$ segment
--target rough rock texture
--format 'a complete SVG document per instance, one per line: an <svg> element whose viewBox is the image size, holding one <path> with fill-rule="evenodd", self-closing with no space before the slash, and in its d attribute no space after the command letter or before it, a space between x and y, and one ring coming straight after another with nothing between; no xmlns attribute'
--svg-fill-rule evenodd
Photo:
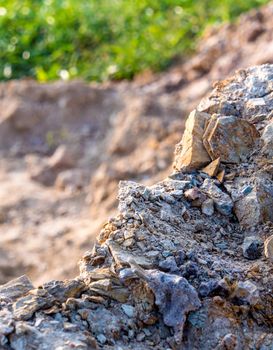
<svg viewBox="0 0 273 350"><path fill-rule="evenodd" d="M264 249L265 247L264 251L265 255L269 260L269 261L273 262L273 235L272 235L266 239L264 243Z"/></svg>
<svg viewBox="0 0 273 350"><path fill-rule="evenodd" d="M175 166L177 170L185 171L189 171L193 170L198 169L207 164L210 160L209 156L203 144L203 136L205 129L205 125L209 118L209 114L197 112L196 110L192 112L187 120L185 127L185 131L181 143L177 146L176 153Z"/></svg>
<svg viewBox="0 0 273 350"><path fill-rule="evenodd" d="M273 193L272 182L263 181L259 179L258 180L251 190L252 191L236 201L235 210L236 215L242 226L249 227L256 225L265 221L273 221Z"/></svg>
<svg viewBox="0 0 273 350"><path fill-rule="evenodd" d="M133 103L120 115L116 123L121 125L110 140L109 149L116 152L108 154L105 159L107 165L102 165L94 175L91 180L92 202L92 213L94 218L104 210L108 211L116 206L116 190L118 181L129 178L149 185L161 179L169 173L172 161L173 145L178 142L184 127L184 119L197 105L201 98L207 94L215 81L223 79L239 68L245 68L253 65L273 62L273 24L272 20L273 8L272 3L258 10L254 10L241 16L239 20L234 23L210 29L202 39L197 52L195 56L165 73L156 76L142 75L134 83L134 96L140 93L143 104ZM262 119L262 115L257 115L260 101L249 101L249 113L253 110L257 120ZM132 86L124 82L123 89L129 91ZM163 116L162 129L155 126ZM146 130L148 132L147 143L145 139ZM163 129L168 132L162 134ZM130 170L126 165L130 163ZM228 112L227 116L234 115ZM256 126L254 119L252 124Z"/></svg>
<svg viewBox="0 0 273 350"><path fill-rule="evenodd" d="M257 181L271 190L273 185L271 159L261 151L264 146L264 139L258 138L244 161L237 164L227 162L219 164L225 172L222 182L201 171L176 171L164 180L152 186L145 186L132 181L121 181L119 191L119 214L105 222L92 252L87 252L80 261L80 275L75 279L63 281L52 281L34 289L25 277L1 287L6 296L1 302L0 341L3 349L27 350L32 347L39 350L50 349L132 349L141 350L154 349L201 350L224 349L273 349L272 329L273 323L272 275L273 267L270 257L273 228L272 214L259 216L259 220L249 227L242 228L241 217L233 211L233 205L251 193ZM226 81L220 82L208 97L197 107L224 117L232 115L250 122L255 118L255 124L261 135L271 120L270 111L273 107L272 90L273 65L263 65L241 71ZM248 236L265 243L265 256L257 253L252 261L243 255ZM209 199L217 209L209 215L203 212L203 205ZM250 100L261 97L265 102L259 104L259 108L249 111ZM14 295L14 285L18 286L19 295ZM259 202L254 202L253 206L263 205ZM7 294L11 290L11 299ZM223 146L220 138L219 147ZM243 145L245 139L241 134Z"/></svg>
<svg viewBox="0 0 273 350"><path fill-rule="evenodd" d="M111 216L116 215L118 185L119 181L128 179L148 185L158 182L169 174L172 166L174 146L181 138L188 114L209 91L216 80L222 80L237 69L253 65L273 62L273 4L268 5L243 15L234 23L212 28L205 33L194 56L185 58L169 70L160 74L143 73L133 81L109 82L102 84L88 84L76 81L41 84L31 80L15 81L0 84L0 244L0 284L26 273L37 284L53 278L60 279L71 278L77 274L76 261L93 243L99 227ZM261 128L265 115L258 112L264 102L258 98L247 102L251 121L266 142L260 151L272 164L272 145L270 141L271 127ZM80 154L75 161L53 168L49 161L59 146L67 148L68 152L74 152L70 145L75 145ZM203 205L205 213L213 213L213 204L210 199ZM216 177L222 184L225 180L222 163ZM237 115L232 106L225 105L229 116ZM242 189L253 185L252 179L250 184L242 184ZM226 175L232 178L232 173Z"/></svg>
<svg viewBox="0 0 273 350"><path fill-rule="evenodd" d="M222 162L231 163L239 163L245 159L251 150L255 141L259 134L258 133L253 125L247 121L233 116L220 116L209 121L203 136L203 143L208 153L213 160L220 157Z"/></svg>
<svg viewBox="0 0 273 350"><path fill-rule="evenodd" d="M217 175L219 168L221 159L219 157L214 160L208 165L204 168L203 167L202 171L211 177L213 177Z"/></svg>

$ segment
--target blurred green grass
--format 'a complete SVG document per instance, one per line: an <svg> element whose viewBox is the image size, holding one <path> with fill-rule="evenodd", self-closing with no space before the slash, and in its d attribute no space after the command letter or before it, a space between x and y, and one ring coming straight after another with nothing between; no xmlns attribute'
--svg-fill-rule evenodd
<svg viewBox="0 0 273 350"><path fill-rule="evenodd" d="M102 81L108 79L116 79L131 78L136 74L147 69L155 71L159 71L168 67L177 55L187 55L193 51L197 40L207 26L221 22L234 20L239 14L252 8L268 2L268 0L199 0L193 1L185 0L30 0L0 0L0 80L5 80L26 77L33 77L41 81L46 81L60 78L67 79L78 77L88 80Z"/></svg>

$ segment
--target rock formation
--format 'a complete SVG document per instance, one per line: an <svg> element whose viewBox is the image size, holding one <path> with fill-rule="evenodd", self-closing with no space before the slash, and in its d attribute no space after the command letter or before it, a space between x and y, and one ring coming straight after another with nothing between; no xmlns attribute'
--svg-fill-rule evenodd
<svg viewBox="0 0 273 350"><path fill-rule="evenodd" d="M271 133L273 101L273 65L262 65L239 71L232 78L218 83L210 95L197 106L198 111L190 115L190 123L194 117L205 114L206 123L198 130L198 136L189 126L176 150L175 171L163 181L149 187L131 181L121 181L119 191L119 214L105 222L92 252L87 252L80 261L80 274L76 279L61 281L51 281L35 288L25 275L0 287L1 306L0 315L0 341L2 349L26 350L32 348L39 349L144 349L212 349L273 349L272 251L273 223L272 133ZM233 124L227 137L225 130L216 134L208 152L206 135L210 135L217 125L221 128L225 122ZM214 170L211 174L203 166L217 158L221 158L211 166ZM196 146L202 149L203 161L199 162L200 153L193 152ZM213 120L214 128L209 125Z"/></svg>
<svg viewBox="0 0 273 350"><path fill-rule="evenodd" d="M92 246L99 227L110 216L116 215L118 182L129 179L149 186L164 178L171 172L174 145L180 141L185 125L185 121L191 110L195 109L201 98L207 94L215 81L225 78L237 69L254 65L273 62L273 3L240 16L236 22L212 28L205 33L193 57L185 58L167 71L159 74L143 74L133 81L111 82L100 84L89 84L77 81L57 82L40 84L30 79L0 83L0 244L0 284L23 274L28 274L36 284L51 279L73 278L77 273L76 263L85 250ZM200 140L199 146L203 149L202 157L208 153L207 160L202 166L204 173L213 176L215 171L218 182L224 182L223 155L220 164L211 160L218 156L215 137L223 130L221 116L217 128L207 142ZM225 154L243 163L256 138L255 133L246 136L245 143L239 143L240 148L236 148L236 139L228 138L229 148L234 148L234 154ZM267 125L259 139L265 143L260 152L272 158L272 125ZM262 122L263 115L257 115L257 111L261 106L263 99L250 100L247 107L252 126ZM253 214L259 222L263 215L267 215L265 209L249 214L239 211L247 226ZM201 205L201 210L209 216L214 212L214 199L208 198ZM232 105L226 104L224 118L228 117L230 127L238 113ZM253 201L260 202L260 196L254 190L246 197L241 197L247 206ZM242 117L240 130L249 127L253 130L246 119ZM217 109L210 108L210 124ZM249 185L256 187L260 185L256 182ZM181 155L176 160L177 166L181 159ZM67 163L65 154L71 157ZM233 206L237 212L237 206L235 202ZM192 205L199 204L194 200ZM198 147L195 143L193 151Z"/></svg>

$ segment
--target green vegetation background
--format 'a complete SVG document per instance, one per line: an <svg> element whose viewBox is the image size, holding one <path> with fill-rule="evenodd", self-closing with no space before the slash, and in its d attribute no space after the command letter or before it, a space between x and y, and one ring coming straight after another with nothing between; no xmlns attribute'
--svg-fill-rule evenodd
<svg viewBox="0 0 273 350"><path fill-rule="evenodd" d="M255 7L268 2L267 0L198 0L194 1L186 0L0 0L0 80L19 78L30 76L42 81L61 78L65 79L79 77L89 80L95 80L100 81L111 78L118 79L131 78L139 72L148 69L155 71L165 69L177 55L188 55L194 48L197 40L208 25L226 21L232 21L241 13Z"/></svg>

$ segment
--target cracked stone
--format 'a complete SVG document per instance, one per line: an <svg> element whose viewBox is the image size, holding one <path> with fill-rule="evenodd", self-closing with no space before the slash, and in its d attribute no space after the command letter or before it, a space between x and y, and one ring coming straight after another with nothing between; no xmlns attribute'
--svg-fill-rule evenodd
<svg viewBox="0 0 273 350"><path fill-rule="evenodd" d="M220 116L210 120L203 138L205 147L208 153L213 160L221 157L221 161L227 163L239 163L246 160L246 158L249 154L253 146L255 141L260 136L254 125L251 124L247 121L234 116Z"/></svg>

